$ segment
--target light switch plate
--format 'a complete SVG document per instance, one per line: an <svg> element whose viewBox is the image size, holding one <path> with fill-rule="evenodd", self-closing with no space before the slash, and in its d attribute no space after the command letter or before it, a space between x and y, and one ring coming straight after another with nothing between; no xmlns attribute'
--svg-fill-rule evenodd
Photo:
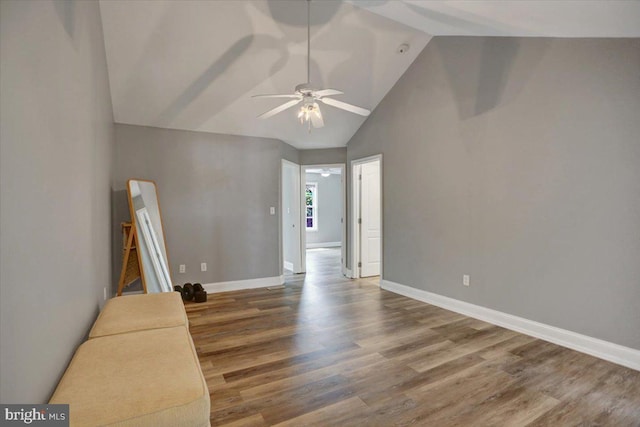
<svg viewBox="0 0 640 427"><path fill-rule="evenodd" d="M207 264L203 262L202 264L201 262L201 270L202 272L206 272L207 270Z"/></svg>
<svg viewBox="0 0 640 427"><path fill-rule="evenodd" d="M270 215L275 215L275 207L270 207Z"/></svg>

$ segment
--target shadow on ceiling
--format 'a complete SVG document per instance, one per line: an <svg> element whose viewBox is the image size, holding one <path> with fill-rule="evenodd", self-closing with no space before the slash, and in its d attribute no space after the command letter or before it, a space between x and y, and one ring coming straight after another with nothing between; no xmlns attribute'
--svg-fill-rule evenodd
<svg viewBox="0 0 640 427"><path fill-rule="evenodd" d="M175 118L205 92L216 80L225 75L244 54L255 54L260 50L273 50L277 52L277 58L270 66L267 78L274 75L283 68L289 62L289 53L282 41L271 36L259 34L254 34L244 37L237 41L218 58L171 103L154 121L154 126L165 127L171 125ZM223 108L227 106L229 102L233 102L237 98L226 99L219 94L211 104L207 106L207 117L198 117L192 125L197 126L201 125ZM244 79L241 83L244 87L240 90L248 91L256 85Z"/></svg>
<svg viewBox="0 0 640 427"><path fill-rule="evenodd" d="M60 21L69 37L73 39L75 30L75 16L76 0L70 1L54 1L53 4L56 13Z"/></svg>

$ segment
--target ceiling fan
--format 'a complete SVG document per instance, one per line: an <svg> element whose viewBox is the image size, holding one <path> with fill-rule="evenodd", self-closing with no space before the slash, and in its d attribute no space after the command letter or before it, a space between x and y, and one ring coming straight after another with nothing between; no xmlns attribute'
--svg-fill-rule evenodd
<svg viewBox="0 0 640 427"><path fill-rule="evenodd" d="M296 86L293 94L274 94L254 95L253 98L290 98L293 99L260 115L258 118L262 119L266 119L295 106L302 103L298 115L301 123L307 122L310 133L311 127L318 128L323 127L324 123L318 101L325 104L363 116L368 116L371 112L364 108L353 105L327 97L329 96L340 95L344 92L334 89L323 89L319 90L313 89L310 85L310 0L307 1L307 82Z"/></svg>

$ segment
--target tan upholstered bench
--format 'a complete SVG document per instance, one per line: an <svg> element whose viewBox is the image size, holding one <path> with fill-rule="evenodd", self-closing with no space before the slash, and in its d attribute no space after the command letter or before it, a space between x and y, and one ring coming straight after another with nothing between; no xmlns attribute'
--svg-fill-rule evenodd
<svg viewBox="0 0 640 427"><path fill-rule="evenodd" d="M70 403L70 426L129 426L146 427L209 426L210 397L189 332L183 325L94 338L82 344L78 349L49 403Z"/></svg>
<svg viewBox="0 0 640 427"><path fill-rule="evenodd" d="M165 292L163 293L144 294L118 297L110 299L103 308L89 334L89 339L98 337L130 332L144 330L180 326L188 327L188 320L180 294L176 292Z"/></svg>

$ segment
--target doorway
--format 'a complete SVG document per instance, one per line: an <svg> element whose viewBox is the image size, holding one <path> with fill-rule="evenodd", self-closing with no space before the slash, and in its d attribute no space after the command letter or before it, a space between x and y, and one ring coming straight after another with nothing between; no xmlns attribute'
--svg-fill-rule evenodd
<svg viewBox="0 0 640 427"><path fill-rule="evenodd" d="M352 237L353 246L352 257L352 278L382 276L382 155L351 161L352 175L352 204L353 208Z"/></svg>
<svg viewBox="0 0 640 427"><path fill-rule="evenodd" d="M283 159L281 170L281 185L282 203L281 207L282 231L282 253L283 269L288 270L294 273L299 273L303 272L301 236L301 218L300 165L291 162Z"/></svg>
<svg viewBox="0 0 640 427"><path fill-rule="evenodd" d="M303 269L307 272L321 271L344 274L345 246L346 235L345 208L346 201L345 164L302 165L301 175L303 184L302 189L302 261Z"/></svg>

